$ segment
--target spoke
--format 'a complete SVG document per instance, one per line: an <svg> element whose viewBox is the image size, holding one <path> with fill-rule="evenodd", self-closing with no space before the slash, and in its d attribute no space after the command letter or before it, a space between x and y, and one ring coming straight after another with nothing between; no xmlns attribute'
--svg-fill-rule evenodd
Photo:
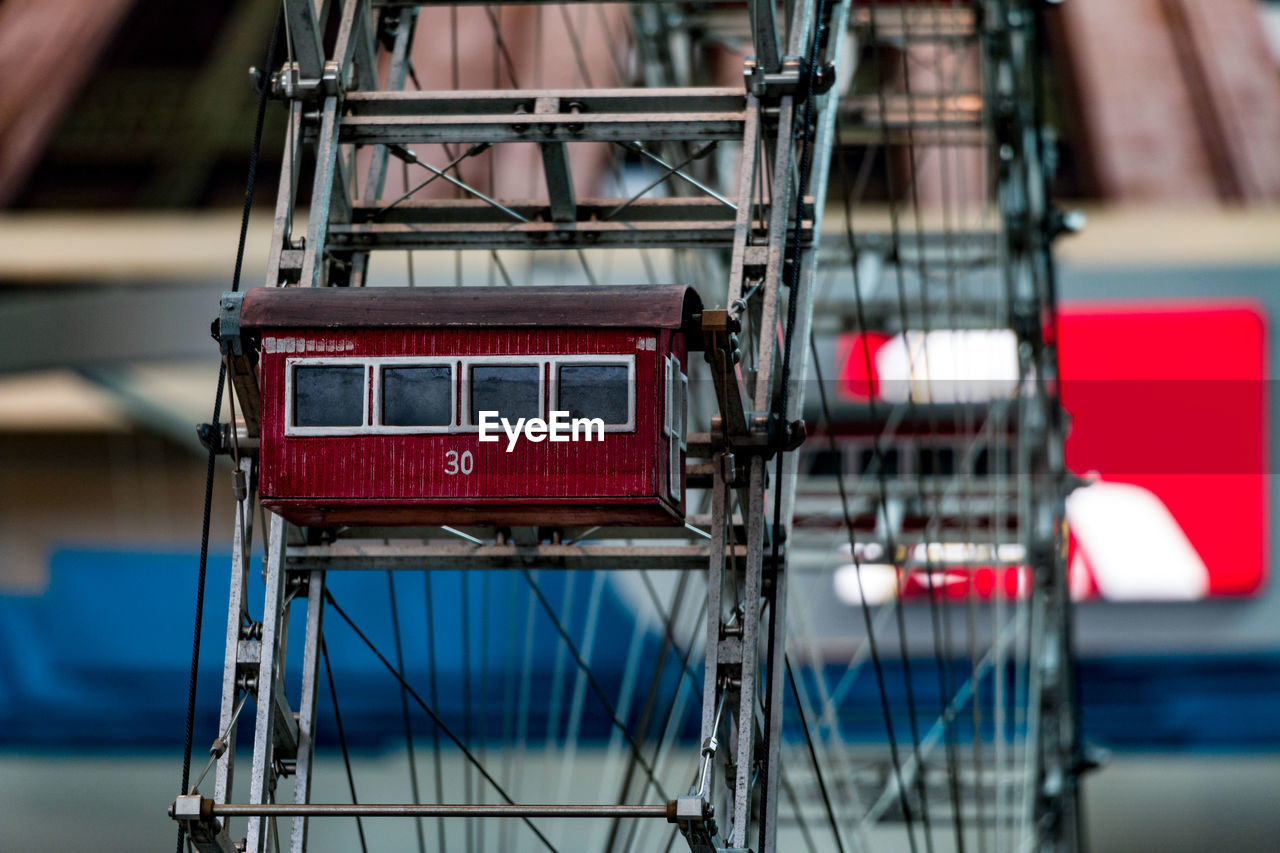
<svg viewBox="0 0 1280 853"><path fill-rule="evenodd" d="M636 741L627 730L625 723L618 716L616 710L589 666L583 659L580 652L528 569L520 569L521 572L577 665L587 678L589 684L616 728L623 732L639 764L664 800L669 798L655 776L654 770L650 763L645 760Z"/></svg>
<svg viewBox="0 0 1280 853"><path fill-rule="evenodd" d="M651 190L667 180L695 160L704 156L712 150L718 143L714 140L703 145L692 154L675 166L668 166L662 174L653 180L637 193L602 216L601 220L607 221L636 202Z"/></svg>
<svg viewBox="0 0 1280 853"><path fill-rule="evenodd" d="M328 683L339 741L344 763L352 804L359 804L343 725L326 644L322 636L320 644L322 658ZM362 853L369 853L360 816L358 814L355 818Z"/></svg>
<svg viewBox="0 0 1280 853"><path fill-rule="evenodd" d="M402 685L400 691L401 706L410 774L410 790L413 802L417 803L421 802L411 720L407 693ZM386 571L397 673L403 678L405 671L401 631L398 613L394 580L394 573L390 570ZM421 818L415 818L415 829L420 853L425 853L425 840Z"/></svg>
<svg viewBox="0 0 1280 853"><path fill-rule="evenodd" d="M388 148L392 154L405 161L422 167L457 187L507 214L517 221L523 223L527 223L531 221L505 205L466 183L450 176L445 172L420 159L415 152L398 144L389 144Z"/></svg>
<svg viewBox="0 0 1280 853"><path fill-rule="evenodd" d="M352 621L343 608L339 605L330 591L326 589L325 593L328 603L339 615L430 718L437 728L458 747L469 764L474 767L503 799L509 805L516 805L501 784L493 777L465 743L448 727L432 708L397 671L386 657L357 625ZM556 847L545 836L526 816L523 821L547 849L556 851Z"/></svg>
<svg viewBox="0 0 1280 853"><path fill-rule="evenodd" d="M622 147L640 154L667 170L667 174L673 175L682 179L711 197L733 210L737 210L736 204L704 183L673 166L661 157L650 151L639 141L630 143L619 143Z"/></svg>

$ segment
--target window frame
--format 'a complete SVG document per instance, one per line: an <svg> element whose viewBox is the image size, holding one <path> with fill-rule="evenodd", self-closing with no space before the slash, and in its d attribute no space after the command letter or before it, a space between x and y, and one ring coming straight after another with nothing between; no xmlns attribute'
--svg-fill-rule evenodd
<svg viewBox="0 0 1280 853"><path fill-rule="evenodd" d="M674 501L682 498L681 487L685 478L681 462L687 451L688 393L688 379L680 360L673 353L665 357L664 370L664 381L665 409L663 419L662 434L668 459L668 493ZM678 409L679 423L676 422Z"/></svg>
<svg viewBox="0 0 1280 853"><path fill-rule="evenodd" d="M454 432L458 421L458 370L456 358L439 356L424 357L412 356L390 356L365 359L372 369L372 412L371 431L380 434L445 434ZM448 367L450 388L450 412L449 423L445 425L412 425L408 426L388 425L382 422L384 409L382 372L387 368Z"/></svg>
<svg viewBox="0 0 1280 853"><path fill-rule="evenodd" d="M295 357L285 359L285 436L327 436L365 434L370 431L370 423L369 366L366 359L345 357ZM296 426L295 372L298 367L339 367L348 368L359 367L363 369L364 375L362 386L362 423L358 426Z"/></svg>
<svg viewBox="0 0 1280 853"><path fill-rule="evenodd" d="M560 355L548 357L551 383L547 398L555 405L559 405L559 369L560 365L581 366L616 366L625 365L627 369L627 388L628 418L624 424L604 424L604 433L634 432L636 428L636 412L637 398L635 354L580 354L578 355Z"/></svg>
<svg viewBox="0 0 1280 853"><path fill-rule="evenodd" d="M284 433L286 437L475 434L479 432L479 425L470 421L471 367L479 366L538 367L538 417L545 422L552 405L559 405L559 366L627 366L627 423L604 425L605 433L624 433L637 431L637 398L636 357L633 353L582 353L578 354L536 354L396 356L289 356L285 358L284 373L285 414ZM363 367L362 423L357 426L299 426L295 424L294 378L297 367ZM447 367L450 372L450 424L396 426L383 424L383 370L388 367Z"/></svg>
<svg viewBox="0 0 1280 853"><path fill-rule="evenodd" d="M460 421L454 431L461 433L479 433L479 424L471 422L471 368L475 366L538 367L539 396L538 400L539 412L538 417L545 420L547 400L547 381L546 356L498 355L487 356L460 356L458 360L462 376L459 393Z"/></svg>

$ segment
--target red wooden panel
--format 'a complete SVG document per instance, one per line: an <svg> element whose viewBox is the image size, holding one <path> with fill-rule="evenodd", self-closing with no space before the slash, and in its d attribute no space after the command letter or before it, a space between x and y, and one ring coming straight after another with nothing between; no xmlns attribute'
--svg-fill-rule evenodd
<svg viewBox="0 0 1280 853"><path fill-rule="evenodd" d="M264 332L261 360L263 402L263 498L270 504L293 498L291 517L303 518L307 504L329 507L329 520L342 519L344 523L451 523L474 517L510 524L535 504L542 511L584 519L645 519L644 523L677 522L677 517L661 498L666 466L662 434L665 341L672 333L647 330L517 329L463 330L435 329L393 330ZM636 372L636 415L634 432L606 432L603 441L558 443L519 441L512 452L506 452L507 442L481 443L476 433L319 436L285 436L285 377L286 360L299 356L387 356L564 355L571 354L634 355ZM446 473L447 452L471 452L475 465L470 475ZM616 498L626 506L612 513L600 509ZM637 499L650 503L650 509L633 505ZM556 523L556 517L541 517L541 523ZM681 339L677 354L685 358Z"/></svg>

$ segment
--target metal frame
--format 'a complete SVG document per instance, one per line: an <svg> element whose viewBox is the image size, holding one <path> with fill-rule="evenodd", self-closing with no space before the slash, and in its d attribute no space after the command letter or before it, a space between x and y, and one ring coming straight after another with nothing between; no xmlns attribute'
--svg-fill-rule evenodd
<svg viewBox="0 0 1280 853"><path fill-rule="evenodd" d="M253 456L236 459L249 486L238 503L220 723L223 734L213 797L181 796L172 810L201 851L231 851L229 821L248 817L246 853L267 853L275 840L275 817L291 817L290 850L305 851L309 817L328 815L623 817L662 817L679 828L693 853L748 850L776 853L788 623L787 547L796 506L797 455L789 450L803 411L815 293L816 249L837 122L884 134L915 130L912 104L871 118L869 104L849 99L837 108L838 90L815 94L807 198L799 199L798 154L809 84L799 59L820 29L843 34L850 25L851 2L788 2L781 27L776 3L750 0L746 14L755 49L746 89L675 89L404 93L416 4L405 0L343 0L335 54L325 58L314 0L284 0L293 54L274 82L289 104L289 128L266 285L364 285L369 253L376 250L622 247L729 248L725 310L703 314L720 411L709 434L689 436L690 454L712 460L687 474L710 489L709 539L684 544L491 544L454 530L465 542L287 544L286 522L273 514L265 538L266 593L260 623L247 622L246 586L255 500ZM458 568L475 570L584 569L706 571L708 583L700 754L688 758L700 783L665 805L311 805L316 694L327 571ZM1051 484L1024 507L1019 531L1033 560L1037 598L1031 621L1038 646L1035 824L1038 839L1065 851L1076 842L1075 764L1079 744L1071 734L1070 629L1062 554L1062 415L1046 392L1055 379L1052 345L1020 323L1026 339L1019 355L1038 392L1023 397L1017 437L1033 476ZM1027 0L982 0L989 102L1025 105L997 127L1017 129L1000 146L1012 150L1002 177L1003 229L974 235L974 243L1010 259L1013 312L1028 317L1053 301L1037 118L1028 88ZM584 199L573 194L566 142L599 141L635 144L637 140L742 143L738 198ZM403 145L428 142L538 143L548 190L547 200L494 200L455 180L473 198L377 207L390 154L440 173ZM248 802L232 804L236 710L242 694L257 696ZM282 687L290 601L306 598L300 709L290 711ZM316 168L305 241L292 239L293 198L304 142L313 144ZM387 91L377 89L373 10L398 10ZM936 100L928 133L981 131L983 117ZM375 145L363 199L351 199L344 145ZM974 19L958 10L934 21L938 40L966 37ZM792 309L791 378L784 377L776 330ZM840 75L850 63L837 36L823 56ZM242 402L258 390L230 352ZM756 331L753 349L739 354L734 332L745 323ZM294 773L294 803L274 804L280 780ZM877 26L885 10L857 9L853 27ZM790 293L781 285L791 246L798 284ZM769 460L782 453L781 480L770 482ZM910 537L892 536L886 547L910 546ZM773 411L785 380L786 411ZM634 360L631 356L632 418L634 423ZM690 177L660 160L669 175ZM921 560L904 550L903 565ZM763 184L771 197L756 202Z"/></svg>

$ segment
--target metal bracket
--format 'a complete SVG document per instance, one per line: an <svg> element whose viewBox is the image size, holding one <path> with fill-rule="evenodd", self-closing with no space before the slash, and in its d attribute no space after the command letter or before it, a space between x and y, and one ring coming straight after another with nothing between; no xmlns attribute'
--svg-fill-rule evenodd
<svg viewBox="0 0 1280 853"><path fill-rule="evenodd" d="M807 96L811 73L804 58L796 56L783 57L779 71L772 73L765 70L753 57L747 59L744 65L744 73L747 88L762 101L774 101L788 95L803 98ZM836 80L836 71L833 63L827 62L812 72L814 95L823 94L833 86Z"/></svg>
<svg viewBox="0 0 1280 853"><path fill-rule="evenodd" d="M667 819L669 823L675 823L689 845L691 853L719 853L715 841L718 832L714 819L714 808L700 795L690 795L676 798L667 804Z"/></svg>
<svg viewBox="0 0 1280 853"><path fill-rule="evenodd" d="M247 346L241 330L240 317L244 296L244 292L225 292L221 298L219 318L214 322L213 333L228 364L228 378L233 387L243 415L243 432L246 444L251 441L256 442L260 429L261 396L256 369L256 355L251 344ZM211 430L199 430L202 442L222 441L230 436L213 436Z"/></svg>
<svg viewBox="0 0 1280 853"><path fill-rule="evenodd" d="M278 99L301 101L305 103L317 101L331 95L341 96L343 92L339 64L334 61L328 61L324 63L320 78L304 78L297 63L285 63L279 72L272 76L271 94Z"/></svg>
<svg viewBox="0 0 1280 853"><path fill-rule="evenodd" d="M221 350L224 355L240 356L245 354L240 334L240 314L243 302L244 292L230 291L223 294L220 301L220 313L214 332L214 336L219 342Z"/></svg>
<svg viewBox="0 0 1280 853"><path fill-rule="evenodd" d="M188 836L193 844L200 853L239 853L223 828L212 814L213 800L196 794L178 796L175 801L169 808L170 817L184 824Z"/></svg>

